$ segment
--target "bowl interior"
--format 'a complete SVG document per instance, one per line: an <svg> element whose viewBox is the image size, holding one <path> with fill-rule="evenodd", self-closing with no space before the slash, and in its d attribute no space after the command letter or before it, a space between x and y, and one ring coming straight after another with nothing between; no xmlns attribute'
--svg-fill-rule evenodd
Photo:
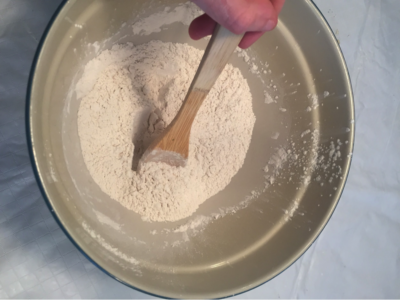
<svg viewBox="0 0 400 300"><path fill-rule="evenodd" d="M350 164L353 141L353 102L351 88L345 64L334 36L318 11L310 1L288 1L282 13L278 27L266 35L247 52L260 70L266 69L272 71L254 74L243 59L235 54L230 63L239 68L248 80L253 96L253 110L257 118L250 147L244 165L226 189L206 201L193 216L181 221L169 223L145 223L136 213L127 210L101 191L88 172L83 160L77 130L77 114L79 102L72 88L80 77L85 64L103 50L111 48L113 44L129 42L140 44L156 39L171 42L187 43L200 49L206 48L207 40L194 42L187 36L187 27L180 23L172 23L159 32L144 36L132 34L132 24L139 19L163 10L167 5L173 10L181 1L136 1L114 0L72 1L65 2L47 35L38 58L32 83L29 112L30 135L37 173L47 199L56 217L73 240L96 264L120 281L147 292L168 297L195 297L200 298L221 297L240 293L258 285L280 273L298 258L311 244L326 224L336 205L344 186ZM295 152L297 158L283 164L274 182L265 189L266 181L264 168L279 150ZM177 227L219 212L221 208L226 212L222 218L211 220L202 228L186 232L173 232ZM332 144L340 149L340 155L325 169L315 158L332 159ZM266 104L264 90L277 102Z"/></svg>

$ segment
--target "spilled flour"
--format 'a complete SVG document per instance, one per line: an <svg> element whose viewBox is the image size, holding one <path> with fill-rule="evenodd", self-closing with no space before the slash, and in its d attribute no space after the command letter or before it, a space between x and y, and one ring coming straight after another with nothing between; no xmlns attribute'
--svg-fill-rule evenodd
<svg viewBox="0 0 400 300"><path fill-rule="evenodd" d="M155 32L160 32L162 27L177 22L181 23L188 26L193 20L201 14L201 10L194 4L190 2L188 2L179 5L173 9L169 7L165 7L163 11L151 15L138 21L132 26L132 30L134 34L139 35L148 35Z"/></svg>
<svg viewBox="0 0 400 300"><path fill-rule="evenodd" d="M190 216L200 204L226 187L234 176L242 166L249 146L255 120L252 108L252 97L246 80L237 68L228 64L199 111L191 131L189 160L185 168L177 168L161 163L147 163L137 172L138 159L149 144L172 121L180 107L200 61L203 52L185 44L164 43L159 41L153 41L136 47L131 44L117 45L110 50L106 50L86 65L82 78L77 85L77 95L83 96L78 113L78 129L84 161L93 179L105 193L125 207L138 213L146 220L155 221L174 221Z"/></svg>

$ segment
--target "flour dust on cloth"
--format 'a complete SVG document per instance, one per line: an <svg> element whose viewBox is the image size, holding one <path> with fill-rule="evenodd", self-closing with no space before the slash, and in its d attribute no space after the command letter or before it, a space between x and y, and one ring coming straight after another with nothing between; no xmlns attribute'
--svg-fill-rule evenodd
<svg viewBox="0 0 400 300"><path fill-rule="evenodd" d="M228 64L199 111L191 131L189 160L186 167L173 167L163 163L148 163L143 165L138 173L136 170L138 159L148 145L173 119L181 106L202 56L203 52L185 44L166 43L159 41L153 41L136 47L131 44L116 45L110 50L103 51L99 56L88 63L76 89L77 95L83 95L78 114L78 128L84 161L93 179L105 193L125 207L140 214L144 220L155 221L175 221L189 216L194 213L200 204L226 187L234 176L242 166L250 143L255 120L252 108L252 97L246 80L238 69Z"/></svg>

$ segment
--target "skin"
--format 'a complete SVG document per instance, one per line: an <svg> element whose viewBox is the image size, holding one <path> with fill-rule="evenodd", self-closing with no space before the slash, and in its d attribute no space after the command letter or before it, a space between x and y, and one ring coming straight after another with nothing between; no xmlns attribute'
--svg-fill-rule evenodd
<svg viewBox="0 0 400 300"><path fill-rule="evenodd" d="M261 37L266 32L275 28L278 21L278 16L284 4L285 0L191 0L196 4L206 13L193 20L189 28L189 34L193 40L197 40L211 34L217 22L232 32L236 34L246 33L238 46L244 49L249 47Z"/></svg>

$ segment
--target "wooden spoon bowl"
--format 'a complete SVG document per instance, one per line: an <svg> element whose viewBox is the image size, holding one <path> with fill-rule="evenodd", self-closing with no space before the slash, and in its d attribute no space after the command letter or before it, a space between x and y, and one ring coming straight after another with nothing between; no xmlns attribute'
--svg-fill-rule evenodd
<svg viewBox="0 0 400 300"><path fill-rule="evenodd" d="M217 25L206 49L198 69L196 73L183 103L177 115L171 123L159 137L153 141L143 155L139 164L139 169L141 164L149 162L163 162L172 166L181 167L186 165L189 153L189 149L190 133L192 125L197 113L208 94L226 65L243 36L234 34L221 26Z"/></svg>

